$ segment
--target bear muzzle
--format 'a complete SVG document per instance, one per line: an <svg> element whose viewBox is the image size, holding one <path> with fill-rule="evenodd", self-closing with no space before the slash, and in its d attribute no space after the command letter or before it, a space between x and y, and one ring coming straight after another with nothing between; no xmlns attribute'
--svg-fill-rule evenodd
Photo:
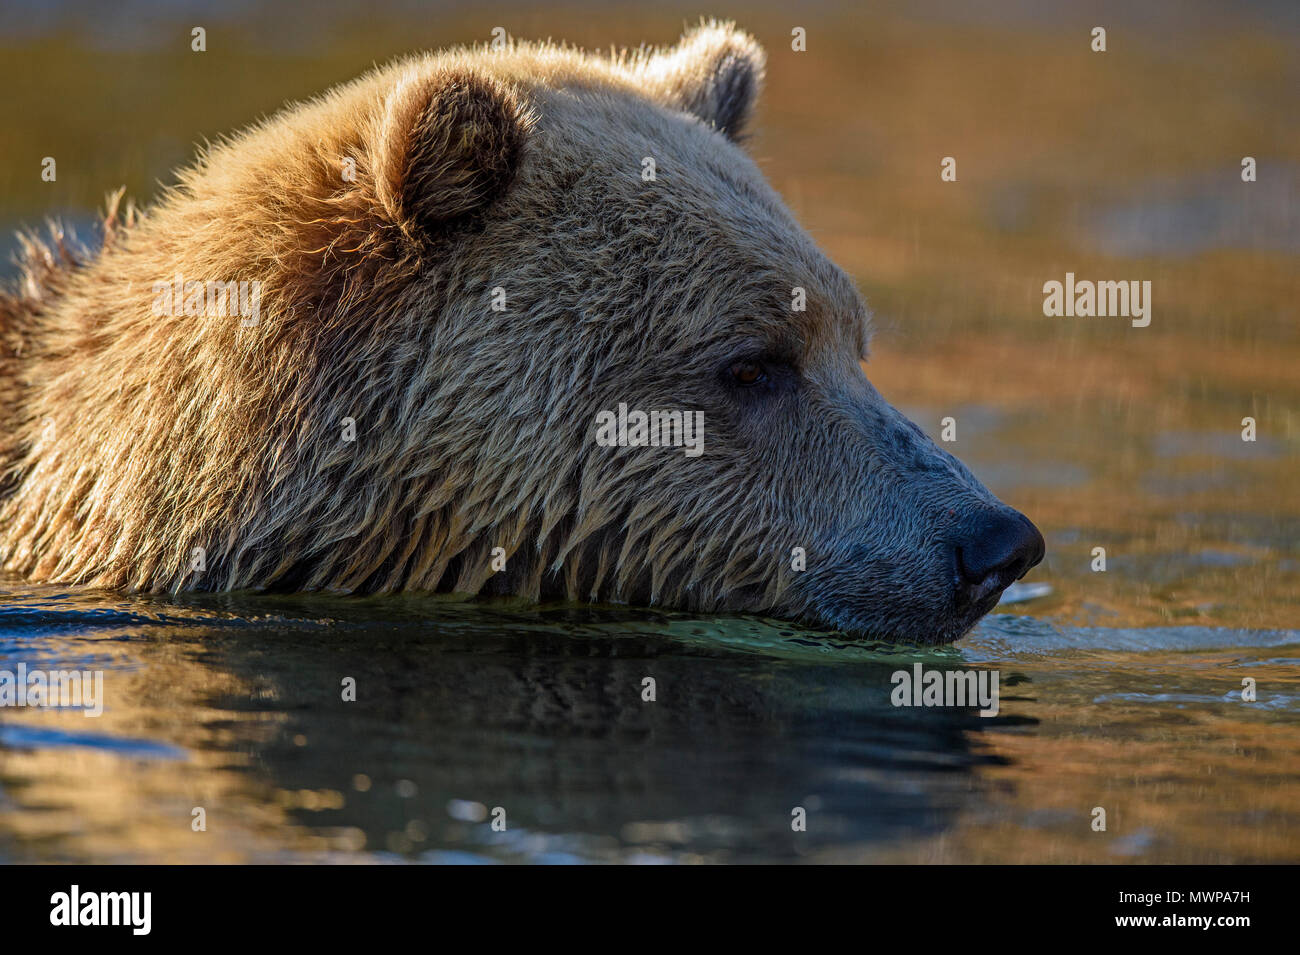
<svg viewBox="0 0 1300 955"><path fill-rule="evenodd" d="M951 543L956 603L980 616L992 609L1005 589L1042 560L1045 554L1045 543L1040 531L1026 516L1013 509L1004 507L984 512L970 522Z"/></svg>

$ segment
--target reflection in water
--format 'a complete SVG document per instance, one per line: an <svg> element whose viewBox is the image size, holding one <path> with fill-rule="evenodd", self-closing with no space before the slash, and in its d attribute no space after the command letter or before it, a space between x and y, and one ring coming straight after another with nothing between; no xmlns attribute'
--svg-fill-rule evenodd
<svg viewBox="0 0 1300 955"><path fill-rule="evenodd" d="M1297 191L1300 169L1269 165L1247 191L1238 177L1203 177L1189 181L1144 183L1132 189L1132 199L1101 209L1088 225L1091 239L1106 254L1118 257L1135 257L1156 254L1189 255L1226 245L1300 254L1300 195Z"/></svg>
<svg viewBox="0 0 1300 955"><path fill-rule="evenodd" d="M538 610L428 598L225 597L119 598L14 587L0 641L3 667L41 664L105 669L106 710L100 719L42 710L6 710L0 728L0 848L6 861L241 861L401 859L459 861L687 861L811 859L887 861L1252 861L1300 858L1299 633L1191 629L1067 630L1027 617L995 616L958 650L915 651L866 646L753 618L707 618L557 607ZM1002 677L1001 714L991 720L953 709L898 709L889 704L890 674L920 661L928 668L996 668ZM1109 832L1092 833L1089 812L1098 804L1109 810ZM1241 675L1257 680L1258 703L1240 702ZM793 808L807 809L807 832L791 831ZM193 808L205 808L207 832L191 832ZM343 679L356 680L357 702L342 701ZM641 700L645 678L655 680L656 702ZM491 830L496 807L505 810L506 832ZM1263 827L1224 828L1239 819L1259 820Z"/></svg>
<svg viewBox="0 0 1300 955"><path fill-rule="evenodd" d="M845 649L755 620L704 621L613 611L528 611L436 600L357 601L321 598L190 598L186 604L135 599L129 612L93 615L90 597L21 592L4 598L15 612L2 637L7 662L17 663L34 643L65 666L106 668L106 714L98 720L34 710L6 712L3 817L9 856L26 859L260 859L335 852L468 852L488 858L776 859L942 831L977 789L968 774L991 758L973 753L964 735L980 721L966 712L897 710L888 704L889 674L909 658L887 650ZM506 809L507 832L448 814L458 801ZM791 810L800 805L812 818L807 834L791 832ZM194 806L207 812L208 832L189 831ZM343 678L356 680L357 702L342 702ZM646 677L655 680L656 702L641 700Z"/></svg>

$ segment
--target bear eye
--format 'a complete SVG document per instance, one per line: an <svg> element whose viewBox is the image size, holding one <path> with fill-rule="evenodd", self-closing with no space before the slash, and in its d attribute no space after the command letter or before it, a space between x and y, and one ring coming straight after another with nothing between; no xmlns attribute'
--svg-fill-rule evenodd
<svg viewBox="0 0 1300 955"><path fill-rule="evenodd" d="M751 386L761 383L767 379L766 371L761 363L754 361L737 361L731 365L729 370L733 380L738 384L744 386Z"/></svg>

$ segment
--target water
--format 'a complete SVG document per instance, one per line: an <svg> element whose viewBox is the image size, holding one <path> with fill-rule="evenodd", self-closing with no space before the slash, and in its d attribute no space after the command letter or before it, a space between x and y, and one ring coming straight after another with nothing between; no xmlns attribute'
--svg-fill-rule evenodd
<svg viewBox="0 0 1300 955"><path fill-rule="evenodd" d="M1300 860L1300 632L1189 627L1133 629L1062 627L1028 616L994 615L957 647L926 651L859 644L766 620L414 598L268 597L124 597L11 584L0 598L0 667L100 669L105 673L103 716L33 707L0 711L0 860L8 862L565 861L709 862L818 860L999 862L1036 861L1252 862ZM919 662L927 668L997 669L1001 679L1000 713L988 719L969 710L891 706L891 674ZM1241 676L1257 680L1257 703L1240 700ZM1107 832L1089 828L1096 805L1108 810ZM791 832L793 808L807 811L807 832ZM191 831L196 806L206 810L206 832ZM343 679L356 680L356 702L342 701ZM646 677L655 679L656 702L641 700ZM506 831L492 831L492 811L505 812Z"/></svg>

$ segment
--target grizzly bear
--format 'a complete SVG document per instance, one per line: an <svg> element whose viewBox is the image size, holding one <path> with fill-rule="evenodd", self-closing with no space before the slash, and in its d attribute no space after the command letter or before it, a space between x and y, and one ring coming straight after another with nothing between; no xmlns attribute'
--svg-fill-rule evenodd
<svg viewBox="0 0 1300 955"><path fill-rule="evenodd" d="M208 147L149 210L112 199L93 255L63 238L25 239L20 282L0 296L0 563L30 580L147 591L220 590L434 591L761 613L880 640L934 643L958 639L1044 554L1040 533L880 397L864 374L869 315L853 283L814 245L742 148L765 71L761 47L729 24L703 23L673 47L600 56L561 46L521 42L405 58Z"/></svg>

